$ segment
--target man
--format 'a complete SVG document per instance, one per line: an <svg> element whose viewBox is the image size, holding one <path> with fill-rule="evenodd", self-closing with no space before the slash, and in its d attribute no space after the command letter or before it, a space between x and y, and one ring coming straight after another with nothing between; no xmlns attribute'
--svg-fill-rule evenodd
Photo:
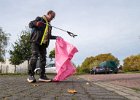
<svg viewBox="0 0 140 100"><path fill-rule="evenodd" d="M28 76L27 81L31 83L36 82L36 80L34 76L34 71L36 67L36 63L39 56L40 61L40 65L39 63L40 69L40 76L39 81L45 82L49 82L51 81L45 74L46 57L46 51L47 53L46 49L49 45L50 38L51 39L56 39L57 36L52 36L51 33L52 26L51 28L50 22L54 19L55 15L55 12L51 10L47 12L47 14L42 17L38 17L34 20L29 23L29 27L32 28L31 36L30 38L31 46L31 50L32 54L30 60L30 62L28 68L28 72L29 78Z"/></svg>

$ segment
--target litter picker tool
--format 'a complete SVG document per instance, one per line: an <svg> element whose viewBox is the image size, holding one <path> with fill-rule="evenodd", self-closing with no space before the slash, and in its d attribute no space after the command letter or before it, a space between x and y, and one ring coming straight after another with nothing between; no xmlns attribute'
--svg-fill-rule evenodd
<svg viewBox="0 0 140 100"><path fill-rule="evenodd" d="M76 35L77 37L77 35L73 33L60 28L54 26L48 25L56 29L58 29L64 32L66 32L71 36L74 38Z"/></svg>
<svg viewBox="0 0 140 100"><path fill-rule="evenodd" d="M76 35L77 37L77 35L73 33L60 28L53 26L49 25L49 26L62 31L65 32L67 32L70 36L74 38ZM47 24L45 23L41 22L44 24Z"/></svg>

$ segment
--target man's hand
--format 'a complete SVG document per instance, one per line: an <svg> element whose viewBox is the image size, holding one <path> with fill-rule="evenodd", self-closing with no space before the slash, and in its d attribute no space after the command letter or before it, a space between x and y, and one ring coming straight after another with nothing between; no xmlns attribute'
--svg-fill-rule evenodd
<svg viewBox="0 0 140 100"><path fill-rule="evenodd" d="M42 27L44 24L45 23L38 21L40 22L36 22L36 26L38 27Z"/></svg>

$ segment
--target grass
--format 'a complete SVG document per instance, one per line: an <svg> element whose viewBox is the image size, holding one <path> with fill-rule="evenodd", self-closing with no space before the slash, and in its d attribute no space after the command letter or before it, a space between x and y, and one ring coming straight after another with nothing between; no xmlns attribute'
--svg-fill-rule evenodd
<svg viewBox="0 0 140 100"><path fill-rule="evenodd" d="M130 72L123 72L129 74L140 73L140 71L134 71Z"/></svg>
<svg viewBox="0 0 140 100"><path fill-rule="evenodd" d="M89 74L91 73L81 72L77 72L73 75L82 75Z"/></svg>
<svg viewBox="0 0 140 100"><path fill-rule="evenodd" d="M27 73L0 73L0 75L27 75Z"/></svg>

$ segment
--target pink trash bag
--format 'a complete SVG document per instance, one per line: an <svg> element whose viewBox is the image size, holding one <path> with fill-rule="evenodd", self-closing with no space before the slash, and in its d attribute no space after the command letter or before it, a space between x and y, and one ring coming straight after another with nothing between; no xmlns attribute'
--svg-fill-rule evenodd
<svg viewBox="0 0 140 100"><path fill-rule="evenodd" d="M55 48L55 62L57 74L54 78L53 80L56 81L60 81L64 80L68 77L72 75L76 72L76 69L71 62L71 60L76 52L78 52L77 48L73 46L74 45L67 43L69 42L64 41L63 38L59 37L56 39Z"/></svg>

